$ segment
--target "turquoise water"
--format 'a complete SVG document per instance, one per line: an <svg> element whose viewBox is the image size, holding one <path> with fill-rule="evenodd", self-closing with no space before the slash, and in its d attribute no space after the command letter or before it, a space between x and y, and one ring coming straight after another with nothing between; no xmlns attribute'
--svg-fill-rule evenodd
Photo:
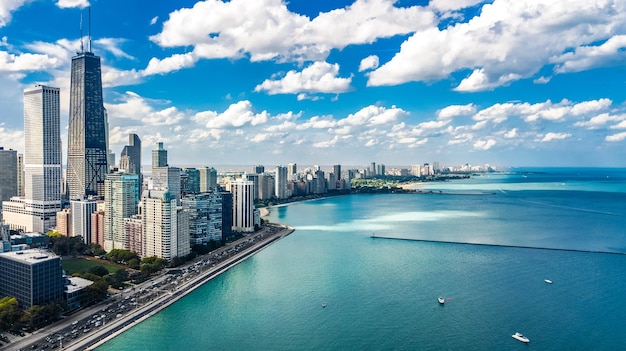
<svg viewBox="0 0 626 351"><path fill-rule="evenodd" d="M481 177L466 181L426 185L431 189L462 190L471 184L472 190L503 189L490 195L355 195L302 203L273 209L270 220L296 226L296 232L201 287L167 309L101 347L97 350L514 350L626 350L626 298L626 255L382 239L371 239L371 235L402 238L618 252L626 252L626 198L624 172L612 170L584 170L583 176L571 170L549 170L551 173ZM527 346L510 337L517 330L532 340ZM438 295L449 298L443 307L437 303Z"/></svg>

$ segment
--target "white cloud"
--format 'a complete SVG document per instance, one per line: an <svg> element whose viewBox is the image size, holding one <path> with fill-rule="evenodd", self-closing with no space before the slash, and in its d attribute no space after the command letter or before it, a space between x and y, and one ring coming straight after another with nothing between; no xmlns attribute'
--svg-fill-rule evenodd
<svg viewBox="0 0 626 351"><path fill-rule="evenodd" d="M379 64L379 57L376 55L371 55L361 60L358 71L360 72L364 71L378 68Z"/></svg>
<svg viewBox="0 0 626 351"><path fill-rule="evenodd" d="M438 119L447 119L459 116L467 116L476 113L476 106L471 103L466 105L450 105L438 111Z"/></svg>
<svg viewBox="0 0 626 351"><path fill-rule="evenodd" d="M626 138L626 132L623 132L615 134L606 136L605 140L609 142L620 142L625 140Z"/></svg>
<svg viewBox="0 0 626 351"><path fill-rule="evenodd" d="M341 78L336 76L339 74L339 64L330 64L326 62L315 62L300 72L294 71L289 71L280 80L266 80L261 84L257 85L254 90L257 92L266 91L269 95L282 94L303 94L334 93L336 94L345 92L350 89L351 78Z"/></svg>
<svg viewBox="0 0 626 351"><path fill-rule="evenodd" d="M571 137L571 133L558 133L550 132L545 134L541 140L541 142L549 142L555 140L562 140Z"/></svg>
<svg viewBox="0 0 626 351"><path fill-rule="evenodd" d="M429 2L429 6L439 11L453 11L470 7L474 6L483 2L485 0L432 0Z"/></svg>
<svg viewBox="0 0 626 351"><path fill-rule="evenodd" d="M156 24L159 18L160 17L156 16L152 18L150 22L150 25L152 25Z"/></svg>
<svg viewBox="0 0 626 351"><path fill-rule="evenodd" d="M26 3L31 0L2 0L0 3L0 28L7 25L11 19L11 13Z"/></svg>
<svg viewBox="0 0 626 351"><path fill-rule="evenodd" d="M509 139L517 137L517 128L514 128L508 131L504 134L505 138L509 138Z"/></svg>
<svg viewBox="0 0 626 351"><path fill-rule="evenodd" d="M90 5L89 1L85 0L57 0L59 1L55 4L60 8L85 8L89 6L91 6Z"/></svg>
<svg viewBox="0 0 626 351"><path fill-rule="evenodd" d="M172 12L164 23L162 32L152 36L151 40L163 47L194 47L194 54L199 58L238 58L248 54L251 61L261 61L270 60L304 62L325 60L332 49L341 49L349 45L371 43L379 39L412 32L435 24L435 18L430 10L417 6L402 8L394 7L395 0L356 0L352 5L320 14L312 20L305 16L290 12L282 0L258 0L254 1L236 0L226 2L214 1L199 1L191 8L185 8Z"/></svg>
<svg viewBox="0 0 626 351"><path fill-rule="evenodd" d="M248 124L253 126L265 123L269 117L269 113L265 111L258 113L253 112L252 104L247 100L231 104L223 113L219 113L212 111L205 111L195 114L192 118L195 122L203 125L207 128L213 129L214 128L220 129L241 127Z"/></svg>
<svg viewBox="0 0 626 351"><path fill-rule="evenodd" d="M430 81L443 79L456 72L469 69L473 72L460 82L455 90L472 92L491 89L534 75L543 67L550 64L551 58L562 54L571 48L607 39L625 30L623 24L626 19L626 2L615 0L598 0L592 1L564 0L551 3L532 0L496 0L491 4L484 4L480 15L465 23L459 23L441 30L435 27L417 31L401 45L400 51L389 61L370 74L368 84L372 86L401 84L412 81ZM585 67L589 68L603 63L598 61ZM622 42L610 46L612 50L620 46Z"/></svg>
<svg viewBox="0 0 626 351"><path fill-rule="evenodd" d="M612 115L608 113L603 113L593 117L586 121L581 121L574 123L574 126L586 128L591 130L600 128L610 122L617 122L626 120L626 115Z"/></svg>
<svg viewBox="0 0 626 351"><path fill-rule="evenodd" d="M116 57L120 58L134 59L132 56L123 51L120 47L126 40L121 38L102 38L94 41L95 44L99 46L103 49L107 51L112 53Z"/></svg>
<svg viewBox="0 0 626 351"><path fill-rule="evenodd" d="M192 53L188 53L184 54L176 54L166 58L162 59L153 58L149 61L148 65L145 70L142 71L142 74L147 76L148 75L163 74L179 70L185 68L193 67L197 59Z"/></svg>
<svg viewBox="0 0 626 351"><path fill-rule="evenodd" d="M487 150L494 146L496 143L497 142L493 139L489 139L487 140L480 140L476 141L473 145L474 148L480 150Z"/></svg>
<svg viewBox="0 0 626 351"><path fill-rule="evenodd" d="M612 65L626 61L626 35L617 35L610 38L602 44L597 46L580 46L576 48L574 52L568 52L550 60L554 63L559 63L555 69L557 73L577 72L597 67Z"/></svg>

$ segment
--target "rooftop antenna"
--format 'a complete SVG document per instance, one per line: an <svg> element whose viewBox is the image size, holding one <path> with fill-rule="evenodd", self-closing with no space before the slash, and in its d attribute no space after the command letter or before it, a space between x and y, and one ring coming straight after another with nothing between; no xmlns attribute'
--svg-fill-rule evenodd
<svg viewBox="0 0 626 351"><path fill-rule="evenodd" d="M83 39L82 19L82 13L81 11L80 20L80 53L82 53L84 52Z"/></svg>
<svg viewBox="0 0 626 351"><path fill-rule="evenodd" d="M91 15L90 6L88 9L88 20L89 18L88 25L88 52L91 52L91 36L90 32L91 24Z"/></svg>

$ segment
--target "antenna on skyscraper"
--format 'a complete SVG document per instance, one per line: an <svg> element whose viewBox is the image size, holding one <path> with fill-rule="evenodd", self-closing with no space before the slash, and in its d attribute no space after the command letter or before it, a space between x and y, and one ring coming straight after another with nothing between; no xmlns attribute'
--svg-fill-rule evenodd
<svg viewBox="0 0 626 351"><path fill-rule="evenodd" d="M91 36L90 32L91 24L91 15L90 6L88 9L88 20L89 18L88 25L88 52L91 52Z"/></svg>
<svg viewBox="0 0 626 351"><path fill-rule="evenodd" d="M82 53L84 52L83 39L82 20L82 13L81 11L80 22L80 53Z"/></svg>

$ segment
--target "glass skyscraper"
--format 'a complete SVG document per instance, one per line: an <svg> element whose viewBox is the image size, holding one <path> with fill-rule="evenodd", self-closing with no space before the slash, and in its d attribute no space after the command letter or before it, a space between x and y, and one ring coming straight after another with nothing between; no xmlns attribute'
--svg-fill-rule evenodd
<svg viewBox="0 0 626 351"><path fill-rule="evenodd" d="M107 158L107 149L105 112L103 104L100 57L96 56L90 52L82 52L72 58L71 69L70 102L68 141L68 162L67 177L69 199L82 198L89 195L102 196L104 192L104 181L108 171Z"/></svg>

